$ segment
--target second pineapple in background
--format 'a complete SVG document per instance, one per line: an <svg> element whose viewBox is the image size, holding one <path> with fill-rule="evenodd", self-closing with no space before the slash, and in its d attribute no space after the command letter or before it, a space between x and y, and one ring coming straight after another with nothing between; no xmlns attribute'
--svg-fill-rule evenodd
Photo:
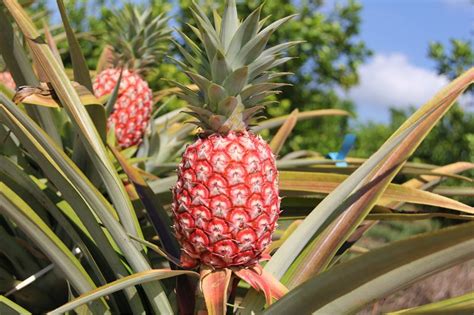
<svg viewBox="0 0 474 315"><path fill-rule="evenodd" d="M157 63L164 52L163 45L169 38L170 31L167 27L168 18L161 14L155 17L149 9L142 11L128 3L124 8L108 21L108 43L113 46L113 67L101 71L94 80L94 90L97 97L112 93L122 72L122 76L117 99L114 105L113 111L108 119L108 128L114 126L116 137L119 145L124 148L140 144L145 131L148 125L152 111L153 99L152 91L143 77L151 67Z"/></svg>

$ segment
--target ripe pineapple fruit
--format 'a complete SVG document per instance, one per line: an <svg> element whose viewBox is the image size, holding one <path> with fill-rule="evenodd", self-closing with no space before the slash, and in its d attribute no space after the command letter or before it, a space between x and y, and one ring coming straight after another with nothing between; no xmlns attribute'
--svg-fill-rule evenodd
<svg viewBox="0 0 474 315"><path fill-rule="evenodd" d="M180 33L193 55L177 44L184 58L184 62L176 61L199 88L197 93L176 82L181 89L180 96L188 102L191 115L197 118L196 124L203 130L197 140L186 148L178 168L178 180L173 190L174 197L172 207L177 237L182 247L181 265L188 268L201 266L201 270L217 270L231 268L235 274L260 289L259 284L267 283L268 279L261 279L258 262L267 257L266 252L280 212L280 199L278 195L278 175L274 156L268 144L260 137L249 131L249 126L268 102L264 102L266 96L277 93L276 89L285 84L271 82L274 78L287 74L274 72L270 69L287 61L289 57L282 57L282 53L297 42L286 43L266 48L270 35L282 24L292 17L286 17L265 27L260 17L261 7L257 9L242 22L238 20L235 0L228 0L223 17L215 16L214 26L199 6L193 4L192 13L198 26L191 28L203 45L203 50L185 34ZM277 290L273 285L274 290L267 295L267 300L271 301L271 297L278 297Z"/></svg>
<svg viewBox="0 0 474 315"><path fill-rule="evenodd" d="M10 72L6 71L2 72L0 72L0 83L13 90L15 90L16 86L15 82Z"/></svg>
<svg viewBox="0 0 474 315"><path fill-rule="evenodd" d="M121 71L122 75L117 99L112 112L108 119L108 127L114 126L117 140L122 149L141 143L143 135L148 125L152 110L153 94L147 83L142 77L151 67L156 64L163 53L162 43L169 38L170 30L166 27L168 19L161 14L155 17L150 10L140 11L129 3L124 9L109 21L109 43L113 45L114 53L113 68L106 69L97 75L94 82L94 90L97 97L111 93L117 84Z"/></svg>

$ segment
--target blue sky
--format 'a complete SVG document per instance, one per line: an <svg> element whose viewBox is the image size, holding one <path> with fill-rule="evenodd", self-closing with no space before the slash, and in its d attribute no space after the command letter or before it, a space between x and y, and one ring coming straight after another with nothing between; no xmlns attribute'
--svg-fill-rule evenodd
<svg viewBox="0 0 474 315"><path fill-rule="evenodd" d="M437 75L434 68L435 64L427 56L428 45L432 41L439 41L445 44L449 43L449 38L473 39L474 33L474 5L468 0L362 0L363 7L362 14L361 37L374 52L374 56L360 67L361 84L349 92L348 96L354 99L358 107L359 119L363 120L388 121L388 110L389 106L403 107L411 105L419 107L447 83L447 79Z"/></svg>
<svg viewBox="0 0 474 315"><path fill-rule="evenodd" d="M361 85L341 94L354 100L357 106L360 121L371 120L385 122L389 119L388 108L392 106L399 107L414 106L419 107L447 83L447 79L436 74L433 63L427 56L428 45L432 41L439 41L445 44L449 43L450 38L468 39L473 40L474 34L474 5L471 0L359 0L363 6L361 17L362 21L360 37L375 54L360 67ZM348 0L326 0L326 9ZM50 1L54 9L56 1ZM138 0L131 0L137 2L143 2ZM469 103L473 102L472 98Z"/></svg>

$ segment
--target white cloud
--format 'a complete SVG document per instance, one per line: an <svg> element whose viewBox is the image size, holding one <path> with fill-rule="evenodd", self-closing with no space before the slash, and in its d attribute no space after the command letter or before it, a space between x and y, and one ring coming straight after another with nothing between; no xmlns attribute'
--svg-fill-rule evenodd
<svg viewBox="0 0 474 315"><path fill-rule="evenodd" d="M387 113L388 107L406 107L412 105L418 107L430 99L438 91L449 82L446 78L438 75L435 71L416 66L410 63L406 55L399 53L392 53L390 54L377 54L371 59L369 63L363 65L359 68L360 80L360 84L349 91L348 96L355 101L358 106L361 119L366 115L371 116L366 118L378 118L378 114Z"/></svg>

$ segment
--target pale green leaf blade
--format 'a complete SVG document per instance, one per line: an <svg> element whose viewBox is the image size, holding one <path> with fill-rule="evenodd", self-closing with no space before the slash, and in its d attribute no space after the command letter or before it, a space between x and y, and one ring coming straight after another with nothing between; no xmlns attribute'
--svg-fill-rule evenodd
<svg viewBox="0 0 474 315"><path fill-rule="evenodd" d="M193 275L199 278L199 274L192 271L180 270L157 269L155 270L150 270L133 274L115 281L91 291L84 294L79 297L48 313L49 314L61 314L72 310L82 305L117 291L122 290L128 287L162 279L164 279L181 275Z"/></svg>
<svg viewBox="0 0 474 315"><path fill-rule="evenodd" d="M286 140L289 136L296 125L297 120L297 116L299 112L296 108L289 116L288 118L275 135L270 142L269 145L272 151L276 156L282 148Z"/></svg>
<svg viewBox="0 0 474 315"><path fill-rule="evenodd" d="M32 209L1 181L0 183L0 212L9 217L17 224L28 237L35 241L35 243L43 252L65 275L78 292L83 293L87 292L95 288L95 284L81 264L68 248ZM103 300L99 303L95 303L90 306L95 312L104 312L107 308Z"/></svg>
<svg viewBox="0 0 474 315"><path fill-rule="evenodd" d="M330 270L316 276L293 290L266 310L265 314L304 314L308 313L321 314L351 314L362 308L370 302L388 295L421 279L426 276L467 260L474 258L474 222L472 222L404 240L371 251L334 267Z"/></svg>
<svg viewBox="0 0 474 315"><path fill-rule="evenodd" d="M427 314L425 315L434 314L449 314L466 315L470 315L474 313L474 291L466 294L459 296L447 299L424 305L404 310L397 311L388 313L388 315L409 314Z"/></svg>
<svg viewBox="0 0 474 315"><path fill-rule="evenodd" d="M22 315L27 315L32 314L32 313L26 310L26 309L12 301L6 297L2 295L0 295L0 314Z"/></svg>

